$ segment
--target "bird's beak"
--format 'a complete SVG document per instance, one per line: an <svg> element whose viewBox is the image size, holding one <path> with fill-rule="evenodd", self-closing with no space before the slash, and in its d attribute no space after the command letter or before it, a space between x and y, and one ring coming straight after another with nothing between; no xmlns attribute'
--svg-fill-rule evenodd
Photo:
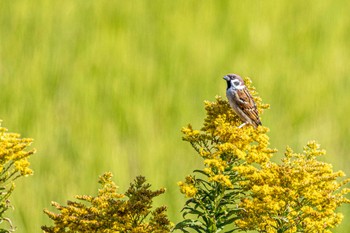
<svg viewBox="0 0 350 233"><path fill-rule="evenodd" d="M230 80L228 76L227 75L223 77L224 80L229 81Z"/></svg>

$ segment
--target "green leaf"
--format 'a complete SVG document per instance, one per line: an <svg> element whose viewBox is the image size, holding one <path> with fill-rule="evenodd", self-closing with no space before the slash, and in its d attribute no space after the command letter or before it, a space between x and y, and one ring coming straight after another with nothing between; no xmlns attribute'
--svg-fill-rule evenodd
<svg viewBox="0 0 350 233"><path fill-rule="evenodd" d="M205 172L202 170L194 170L193 172L202 174L206 176L207 177L209 177L209 175Z"/></svg>

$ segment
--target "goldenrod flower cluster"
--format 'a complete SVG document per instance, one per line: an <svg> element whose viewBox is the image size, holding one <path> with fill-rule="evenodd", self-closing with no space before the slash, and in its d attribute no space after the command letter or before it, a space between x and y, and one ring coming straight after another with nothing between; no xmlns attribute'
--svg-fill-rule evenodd
<svg viewBox="0 0 350 233"><path fill-rule="evenodd" d="M249 191L249 196L242 199L239 206L242 210L239 214L241 218L235 222L244 230L255 229L266 232L276 232L276 229L281 229L285 232L331 232L327 229L333 228L341 222L343 216L339 213L335 213L336 208L342 204L350 202L344 195L350 191L342 186L350 181L348 179L342 182L337 182L337 177L343 177L344 173L340 171L334 173L330 164L318 161L317 157L325 154L325 151L320 149L319 145L312 141L306 145L303 153L299 154L293 152L291 148L287 148L282 164L278 164L271 162L264 164L258 167L248 166L243 164L234 168L241 176L245 178L240 184L245 191Z"/></svg>
<svg viewBox="0 0 350 233"><path fill-rule="evenodd" d="M179 182L180 190L189 199L183 209L185 220L177 224L175 229L180 229L186 232L185 228L191 228L199 232L216 232L222 230L226 227L238 231L255 230L261 232L326 232L340 223L342 218L341 214L335 212L336 208L349 201L344 195L350 191L342 187L350 181L337 182L337 178L344 176L343 172L333 172L331 165L317 160L318 157L326 153L314 142L309 142L301 154L295 153L288 147L281 164L274 163L269 160L278 150L269 148L268 128L263 126L255 128L249 125L239 128L242 123L232 110L227 101L217 96L215 102L205 101L205 109L207 113L203 127L199 130L193 129L191 125L183 128L183 139L189 142L203 160L204 168L195 170L193 175L187 177L184 182ZM258 96L249 79L244 79L256 103L260 114L269 107Z"/></svg>
<svg viewBox="0 0 350 233"><path fill-rule="evenodd" d="M123 195L117 192L118 188L112 180L112 173L104 173L100 178L99 182L102 186L96 197L85 195L76 196L77 199L86 202L86 204L80 202L68 201L66 207L53 201L52 205L61 212L58 214L45 210L44 211L54 222L54 227L43 226L42 229L46 232L56 233L61 232L78 232L115 233L163 233L170 232L171 225L166 215L166 206L156 208L152 211L153 198L164 193L165 189L161 189L154 191L150 190L150 184L147 184L145 178L141 176L137 177L133 183L131 183L129 188Z"/></svg>
<svg viewBox="0 0 350 233"><path fill-rule="evenodd" d="M186 197L190 198L195 196L197 192L197 188L195 186L195 178L191 176L187 176L185 182L180 181L178 184L182 193L184 193Z"/></svg>
<svg viewBox="0 0 350 233"><path fill-rule="evenodd" d="M193 147L204 160L205 167L203 170L209 177L209 182L217 182L232 189L233 185L229 178L232 171L232 166L242 163L243 160L248 164L256 163L261 164L268 162L272 155L276 150L268 148L269 143L269 139L266 133L269 128L261 126L256 129L250 126L239 128L237 127L242 123L232 110L227 101L220 97L216 97L216 102L205 101L205 109L207 113L207 117L205 118L204 125L201 130L194 130L191 125L183 128L182 131L184 135L183 140L190 142ZM250 79L244 80L249 87L260 113L269 106L262 103L261 98L257 97L255 89L250 87ZM187 181L185 183L189 185ZM185 191L181 189L183 193Z"/></svg>
<svg viewBox="0 0 350 233"><path fill-rule="evenodd" d="M3 216L4 212L10 207L8 198L11 194L14 188L14 181L19 177L31 175L33 172L29 167L30 163L28 162L29 156L36 152L33 150L27 150L27 147L29 147L33 140L28 138L20 138L20 135L15 133L8 133L6 128L1 127L0 123L0 190L1 188L0 197L0 221L6 221L10 224L10 228L12 228L11 221ZM2 230L7 231L3 229Z"/></svg>
<svg viewBox="0 0 350 233"><path fill-rule="evenodd" d="M0 123L0 170L2 179L3 181L3 177L12 177L12 181L13 180L21 176L31 175L33 172L29 167L30 163L28 162L28 158L36 151L34 150L26 151L27 147L29 147L33 140L29 138L20 138L20 135L16 133L8 133L6 128L1 127Z"/></svg>

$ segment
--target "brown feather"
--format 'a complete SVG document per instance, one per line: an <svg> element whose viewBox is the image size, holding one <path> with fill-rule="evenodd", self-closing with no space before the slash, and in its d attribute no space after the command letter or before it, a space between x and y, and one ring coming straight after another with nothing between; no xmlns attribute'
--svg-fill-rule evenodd
<svg viewBox="0 0 350 233"><path fill-rule="evenodd" d="M256 127L259 125L261 125L261 121L260 121L257 108L255 103L247 88L245 88L241 90L237 90L236 95L238 97L236 101L237 106L242 110L242 111L252 122L255 127Z"/></svg>

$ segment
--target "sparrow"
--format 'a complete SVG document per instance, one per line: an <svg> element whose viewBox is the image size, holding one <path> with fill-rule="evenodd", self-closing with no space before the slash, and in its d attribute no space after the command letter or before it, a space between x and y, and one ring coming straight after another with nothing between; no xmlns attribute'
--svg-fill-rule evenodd
<svg viewBox="0 0 350 233"><path fill-rule="evenodd" d="M227 87L226 94L228 101L230 105L234 111L243 122L239 127L240 128L247 124L251 125L256 129L261 123L255 101L254 100L248 90L243 80L239 75L235 74L229 74L223 77L227 82Z"/></svg>

